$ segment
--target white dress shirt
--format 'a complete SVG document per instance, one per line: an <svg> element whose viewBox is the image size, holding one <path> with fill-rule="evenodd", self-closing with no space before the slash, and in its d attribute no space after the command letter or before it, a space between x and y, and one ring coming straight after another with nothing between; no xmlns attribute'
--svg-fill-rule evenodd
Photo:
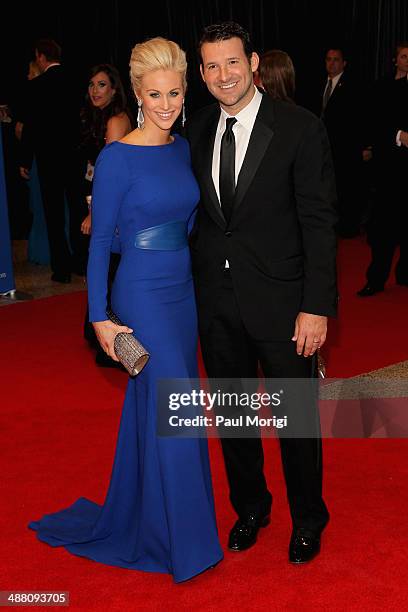
<svg viewBox="0 0 408 612"><path fill-rule="evenodd" d="M238 113L235 117L237 121L232 128L234 134L236 150L235 159L235 184L237 184L239 175L246 153L252 131L262 99L262 95L254 85L254 94L252 99L247 106ZM212 176L219 203L220 201L219 182L220 154L221 140L226 127L226 119L230 117L221 107L221 112L216 133L213 152L212 167ZM225 262L225 268L230 268L229 263L227 259Z"/></svg>
<svg viewBox="0 0 408 612"><path fill-rule="evenodd" d="M238 178L246 153L251 134L262 99L262 94L254 87L254 96L247 106L238 113L235 117L237 121L232 128L234 134L236 146L235 167L235 184L237 184ZM216 133L213 152L212 167L212 176L216 192L220 201L219 184L220 154L221 139L226 128L226 119L230 117L222 108Z"/></svg>
<svg viewBox="0 0 408 612"><path fill-rule="evenodd" d="M332 83L332 87L330 95L331 98L331 96L343 73L344 72L342 72L335 76L336 77L331 78ZM325 89L323 95L323 100L328 86L329 84L330 77L328 77Z"/></svg>
<svg viewBox="0 0 408 612"><path fill-rule="evenodd" d="M50 68L54 66L59 66L60 64L60 62L56 62L52 63L48 65L47 66L44 70L43 73L44 73Z"/></svg>

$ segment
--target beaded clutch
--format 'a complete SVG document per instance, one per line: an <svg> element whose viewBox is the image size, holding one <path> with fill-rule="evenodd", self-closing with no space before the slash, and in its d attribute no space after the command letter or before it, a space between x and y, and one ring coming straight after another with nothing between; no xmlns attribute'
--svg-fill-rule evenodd
<svg viewBox="0 0 408 612"><path fill-rule="evenodd" d="M150 356L146 349L143 346L131 333L119 332L114 339L114 348L116 356L131 376L134 376L141 372L141 371L146 364ZM112 311L108 311L107 315L110 320L117 325L123 326L124 325L116 315Z"/></svg>

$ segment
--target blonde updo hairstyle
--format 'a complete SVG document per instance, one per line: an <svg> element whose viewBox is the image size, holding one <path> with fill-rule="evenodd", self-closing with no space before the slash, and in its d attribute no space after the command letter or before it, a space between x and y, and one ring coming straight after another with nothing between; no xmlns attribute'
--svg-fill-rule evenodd
<svg viewBox="0 0 408 612"><path fill-rule="evenodd" d="M174 42L161 37L155 37L142 43L136 44L132 50L130 61L130 77L133 90L136 96L141 87L142 78L149 73L158 70L173 70L181 74L182 78L184 93L186 90L187 84L186 77L187 65L185 52Z"/></svg>

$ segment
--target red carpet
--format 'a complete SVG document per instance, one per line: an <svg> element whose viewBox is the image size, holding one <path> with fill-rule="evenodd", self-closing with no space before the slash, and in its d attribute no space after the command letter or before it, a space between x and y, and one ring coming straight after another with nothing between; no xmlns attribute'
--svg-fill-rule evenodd
<svg viewBox="0 0 408 612"><path fill-rule="evenodd" d="M360 298L355 294L365 283L365 272L370 259L370 253L364 238L340 241L338 255L339 311L338 320L330 320L328 340L323 352L327 360L328 370L327 375L331 377L347 377L376 369L408 359L408 326L406 322L408 310L408 288L396 285L394 276L389 280L386 291L369 298Z"/></svg>
<svg viewBox="0 0 408 612"><path fill-rule="evenodd" d="M0 308L1 350L1 434L2 478L0 590L69 590L72 609L161 610L176 608L183 610L328 610L399 610L408 608L408 574L406 558L406 509L408 505L408 448L405 440L325 440L325 493L332 519L324 535L322 553L312 564L302 567L289 566L287 559L290 524L276 441L266 440L266 474L275 497L271 525L261 532L258 544L246 553L235 554L225 551L225 560L217 567L182 585L174 585L170 577L106 567L40 543L26 527L28 521L68 505L82 495L102 503L109 479L126 376L120 372L95 368L92 355L80 337L85 295L74 294ZM351 375L406 359L408 289L391 287L390 291L372 299L358 300L353 295L362 283L367 252L362 241L344 242L340 250L341 319L328 351L330 376ZM210 441L220 538L224 545L234 517L227 498L226 485L218 441Z"/></svg>

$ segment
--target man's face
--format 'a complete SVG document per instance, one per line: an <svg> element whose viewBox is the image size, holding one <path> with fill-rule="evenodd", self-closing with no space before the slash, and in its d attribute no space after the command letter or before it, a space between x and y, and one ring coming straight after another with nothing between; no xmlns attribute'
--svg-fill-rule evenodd
<svg viewBox="0 0 408 612"><path fill-rule="evenodd" d="M397 69L401 72L408 74L408 48L405 47L400 49L397 55L396 59L396 63Z"/></svg>
<svg viewBox="0 0 408 612"><path fill-rule="evenodd" d="M46 58L44 54L40 53L39 54L37 50L35 50L35 54L36 60L35 60L39 68L40 72L44 72L44 70L47 64L47 62Z"/></svg>
<svg viewBox="0 0 408 612"><path fill-rule="evenodd" d="M248 105L254 95L253 72L258 68L259 58L257 54L253 53L249 62L245 53L241 39L234 37L227 40L211 43L204 43L201 48L202 63L200 69L202 77L209 91L219 102L222 108L230 115L235 115Z"/></svg>
<svg viewBox="0 0 408 612"><path fill-rule="evenodd" d="M329 50L326 55L325 61L327 73L330 78L333 78L343 72L346 65L346 61L344 61L342 53L340 50Z"/></svg>

